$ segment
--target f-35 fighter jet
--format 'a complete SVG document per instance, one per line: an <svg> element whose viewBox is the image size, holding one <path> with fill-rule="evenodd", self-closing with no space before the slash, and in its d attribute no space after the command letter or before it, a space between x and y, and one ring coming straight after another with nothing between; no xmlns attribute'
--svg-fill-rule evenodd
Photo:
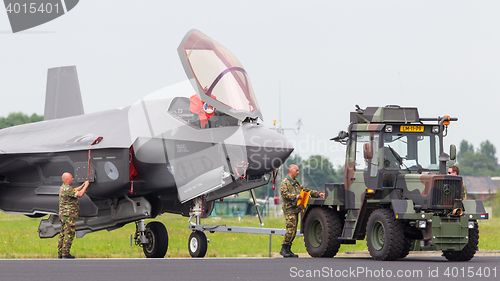
<svg viewBox="0 0 500 281"><path fill-rule="evenodd" d="M199 31L191 30L182 41L178 49L181 61L189 80L159 90L128 107L89 114L84 114L75 66L49 69L44 121L7 128L0 131L0 209L5 212L23 214L33 217L51 216L41 221L38 231L41 238L54 237L60 230L58 215L59 189L62 183L61 176L64 172L73 173L77 185L87 180L91 182L86 195L80 198L80 216L77 220L77 237L103 229L112 230L132 222L136 223L136 243L142 246L147 257L165 257L168 245L168 235L165 226L158 222L150 222L146 227L144 220L165 213L182 214L199 224L201 218L209 216L214 206L214 200L267 184L273 171L280 167L293 150L292 145L282 136L258 123L262 116L247 73L237 58L223 46Z"/></svg>

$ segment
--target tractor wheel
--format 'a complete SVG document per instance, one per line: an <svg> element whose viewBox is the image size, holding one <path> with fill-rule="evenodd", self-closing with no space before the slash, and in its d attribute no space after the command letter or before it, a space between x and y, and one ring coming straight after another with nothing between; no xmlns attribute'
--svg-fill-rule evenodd
<svg viewBox="0 0 500 281"><path fill-rule="evenodd" d="M168 246L168 233L164 225L160 222L151 222L147 224L145 234L146 237L149 241L149 243L143 245L143 251L147 258L163 258L167 252Z"/></svg>
<svg viewBox="0 0 500 281"><path fill-rule="evenodd" d="M342 223L337 213L333 209L321 207L319 208L313 208L307 216L305 222L304 235L305 247L310 256L315 257L334 257L337 253L340 247L340 244L337 238L342 234Z"/></svg>
<svg viewBox="0 0 500 281"><path fill-rule="evenodd" d="M370 254L375 260L396 260L404 255L407 243L404 233L404 227L402 221L396 220L393 211L389 209L378 209L373 211L368 220L366 238L367 244Z"/></svg>
<svg viewBox="0 0 500 281"><path fill-rule="evenodd" d="M447 260L452 261L468 261L472 259L478 249L479 231L477 224L478 223L475 223L475 227L473 229L469 229L469 241L461 251L443 251L444 256Z"/></svg>
<svg viewBox="0 0 500 281"><path fill-rule="evenodd" d="M405 258L409 253L411 249L413 244L413 240L408 238L405 238L404 241L404 249L402 253L399 258Z"/></svg>

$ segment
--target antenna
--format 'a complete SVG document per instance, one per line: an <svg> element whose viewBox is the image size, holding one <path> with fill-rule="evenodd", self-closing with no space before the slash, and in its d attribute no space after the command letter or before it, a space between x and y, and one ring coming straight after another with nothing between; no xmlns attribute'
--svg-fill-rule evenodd
<svg viewBox="0 0 500 281"><path fill-rule="evenodd" d="M278 133L283 134L281 130L282 125L281 120L281 81L279 81L279 125L280 131L278 131Z"/></svg>
<svg viewBox="0 0 500 281"><path fill-rule="evenodd" d="M274 119L273 125L274 127L269 129L273 130L282 135L284 135L284 131L287 130L293 130L295 134L298 134L300 131L300 126L303 125L300 118L295 125L298 127L294 128L284 128L282 127L281 116L281 81L279 81L279 125L280 126L276 127L276 119ZM280 167L281 171L281 178L285 178L284 177L283 165Z"/></svg>
<svg viewBox="0 0 500 281"><path fill-rule="evenodd" d="M280 134L284 135L284 131L287 130L293 130L296 135L300 132L300 126L303 125L300 118L298 120L296 124L296 128L284 128L282 127L281 116L281 82L279 82L279 126L280 127L276 128L276 119L274 119L273 125L274 127L270 129L273 130L274 130Z"/></svg>

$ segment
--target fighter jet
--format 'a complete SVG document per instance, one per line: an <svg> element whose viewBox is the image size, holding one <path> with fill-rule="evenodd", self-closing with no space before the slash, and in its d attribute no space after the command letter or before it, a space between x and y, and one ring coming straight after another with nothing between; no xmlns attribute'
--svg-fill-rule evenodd
<svg viewBox="0 0 500 281"><path fill-rule="evenodd" d="M165 257L168 245L168 232L162 223L153 221L145 225L145 219L154 218L163 213L173 213L189 217L189 222L199 224L202 218L209 216L214 206L214 200L267 184L273 171L280 167L294 149L284 137L265 127L260 123L263 118L247 73L237 58L223 46L198 30L190 30L177 49L188 80L156 91L130 106L85 115L75 66L48 69L44 121L16 126L0 130L0 209L5 212L23 214L33 217L42 217L49 214L48 219L41 220L38 231L41 238L51 238L59 233L58 204L59 189L62 183L61 176L65 171L74 174L75 186L87 180L91 182L86 195L80 198L80 216L77 220L77 238L98 230L113 230L132 222L136 223L135 242L142 247L146 257Z"/></svg>

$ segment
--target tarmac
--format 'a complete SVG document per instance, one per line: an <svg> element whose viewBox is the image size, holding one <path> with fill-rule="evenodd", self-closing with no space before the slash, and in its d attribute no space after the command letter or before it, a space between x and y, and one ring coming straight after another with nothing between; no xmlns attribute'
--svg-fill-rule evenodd
<svg viewBox="0 0 500 281"><path fill-rule="evenodd" d="M371 258L371 257L368 251L347 251L343 253L339 253L334 257L349 258ZM442 256L442 251L411 251L407 257L438 257ZM487 257L500 256L500 251L476 251L475 257L481 256L482 257ZM299 257L304 258L310 257L310 255L306 253L296 253ZM273 258L278 258L282 256L277 253L273 253Z"/></svg>
<svg viewBox="0 0 500 281"><path fill-rule="evenodd" d="M347 280L359 281L368 280L396 280L413 281L436 280L442 279L455 281L468 280L493 280L498 281L500 276L500 256L487 257L479 255L488 254L500 255L500 252L481 252L470 261L466 262L450 262L440 256L441 252L426 252L427 255L432 254L439 256L411 256L419 253L412 253L407 258L396 261L379 262L369 257L353 257L357 255L368 255L368 252L352 252L344 255L349 257L327 258L270 258L207 258L151 259L144 258L134 259L85 259L63 260L54 259L48 260L0 260L0 281L6 280L27 281L55 281L64 280L79 281L100 280L113 281L160 280L249 281L314 279Z"/></svg>

